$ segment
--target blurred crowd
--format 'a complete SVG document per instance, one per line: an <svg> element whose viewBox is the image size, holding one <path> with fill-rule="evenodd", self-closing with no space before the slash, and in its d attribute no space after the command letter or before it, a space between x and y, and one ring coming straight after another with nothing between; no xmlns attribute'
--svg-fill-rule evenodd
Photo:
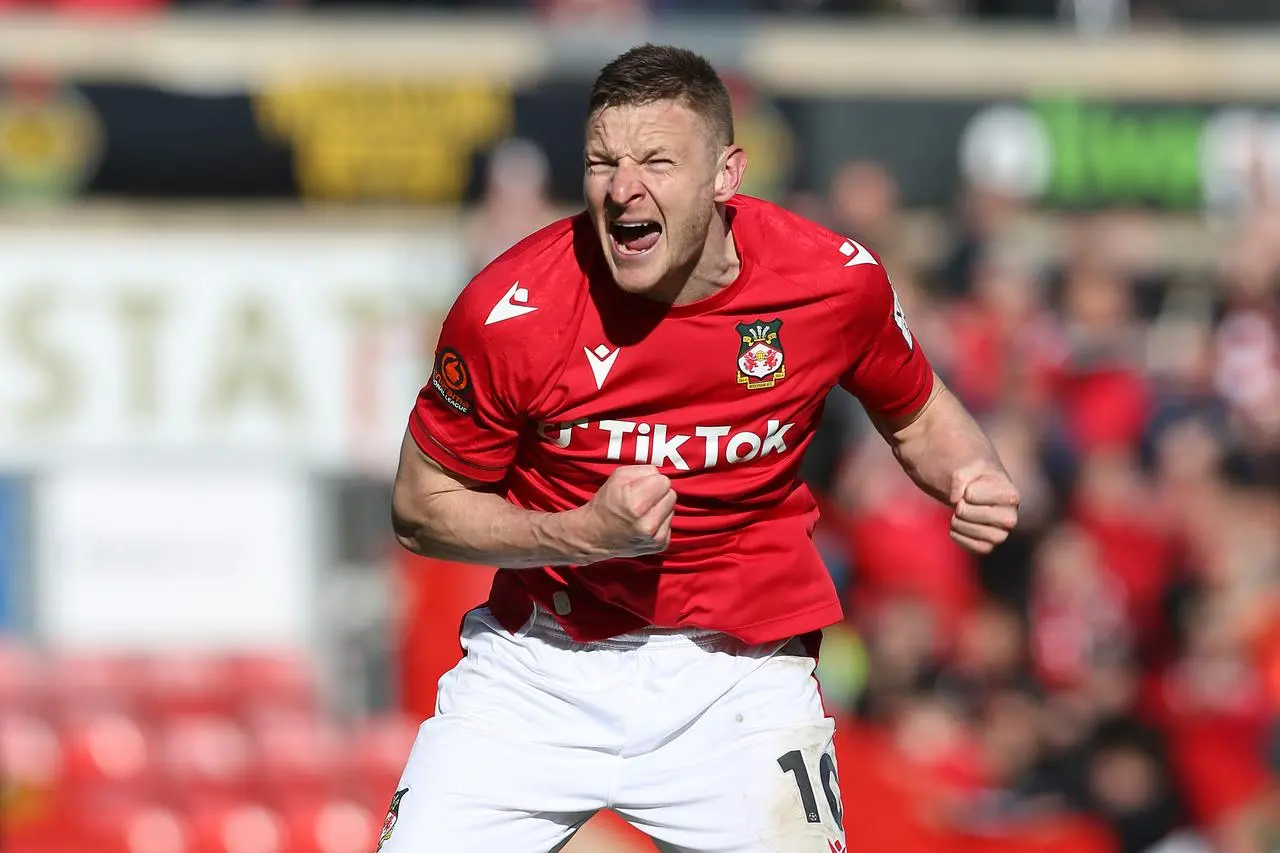
<svg viewBox="0 0 1280 853"><path fill-rule="evenodd" d="M962 819L999 823L1042 810L1071 810L1099 816L1113 828L1123 853L1137 853L1188 829L1185 849L1270 852L1280 845L1280 410L1280 212L1262 207L1232 226L1213 269L1175 275L1160 264L1149 213L1114 211L1068 219L1058 261L1030 262L1009 233L1025 212L1018 203L973 188L960 204L956 245L934 269L894 262L894 182L872 164L852 164L836 182L822 212L834 227L883 248L910 321L944 379L987 427L1023 494L1022 523L1012 540L988 559L972 560L946 539L947 511L915 491L874 432L846 405L835 405L824 459L811 466L811 478L828 502L828 548L849 602L849 653L827 668L827 690L859 723L879 728L904 750L900 760L930 777L941 804Z"/></svg>
<svg viewBox="0 0 1280 853"><path fill-rule="evenodd" d="M0 637L0 848L11 853L369 853L376 846L386 809L419 723L394 712L339 718L316 662L299 653L268 650L213 655L172 650L143 654L73 652L48 655L26 644Z"/></svg>
<svg viewBox="0 0 1280 853"><path fill-rule="evenodd" d="M917 491L849 395L834 391L804 474L825 508L818 539L846 603L847 623L826 636L821 669L827 706L844 719L841 782L849 808L850 850L952 851L961 840L1010 839L1002 850L1027 849L1036 828L1058 832L1062 851L1273 853L1280 844L1280 215L1264 198L1223 229L1220 251L1201 268L1176 268L1160 256L1156 213L1121 210L1062 216L1057 251L1039 256L1022 244L1030 211L1018 201L977 186L964 191L951 217L948 245L925 262L905 246L895 178L875 162L851 162L838 173L824 196L798 195L781 201L882 253L913 330L946 383L987 427L1023 496L1021 524L1011 540L987 558L975 559L948 540L948 510ZM555 216L536 147L512 141L494 159L474 230L477 268L528 229Z"/></svg>

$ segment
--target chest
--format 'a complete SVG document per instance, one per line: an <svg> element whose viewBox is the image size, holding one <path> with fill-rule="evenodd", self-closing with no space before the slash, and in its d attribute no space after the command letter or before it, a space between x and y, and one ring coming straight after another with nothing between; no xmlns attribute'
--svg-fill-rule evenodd
<svg viewBox="0 0 1280 853"><path fill-rule="evenodd" d="M812 430L824 398L839 376L844 355L833 317L823 304L799 299L761 304L748 301L699 316L639 318L601 310L588 310L536 418L537 452L548 465L652 464L670 474L701 471L769 459L784 461Z"/></svg>

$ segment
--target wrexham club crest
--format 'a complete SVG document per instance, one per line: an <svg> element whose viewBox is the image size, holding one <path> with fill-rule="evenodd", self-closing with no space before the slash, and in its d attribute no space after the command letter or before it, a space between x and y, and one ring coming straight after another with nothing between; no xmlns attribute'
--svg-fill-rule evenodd
<svg viewBox="0 0 1280 853"><path fill-rule="evenodd" d="M376 853L380 853L385 845L391 838L398 820L401 801L410 789L406 787L395 792L382 828Z"/></svg>
<svg viewBox="0 0 1280 853"><path fill-rule="evenodd" d="M779 318L767 321L759 320L752 323L737 324L736 329L740 337L740 345L737 360L737 381L752 390L772 387L786 376L785 358L779 335L782 322Z"/></svg>

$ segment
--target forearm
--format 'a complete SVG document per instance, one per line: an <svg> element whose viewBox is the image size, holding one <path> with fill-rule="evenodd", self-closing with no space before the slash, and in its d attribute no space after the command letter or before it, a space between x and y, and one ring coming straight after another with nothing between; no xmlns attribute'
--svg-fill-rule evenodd
<svg viewBox="0 0 1280 853"><path fill-rule="evenodd" d="M980 427L956 397L937 378L934 394L916 419L902 427L882 429L896 457L904 470L922 490L944 503L950 503L950 493L956 472L984 462L995 470L1003 471L1003 467L993 446Z"/></svg>
<svg viewBox="0 0 1280 853"><path fill-rule="evenodd" d="M517 569L551 565L583 565L599 558L585 542L578 529L576 510L558 513L536 512L519 508L497 495L464 489L428 495L402 493L393 496L393 528L400 544L414 553L450 561Z"/></svg>

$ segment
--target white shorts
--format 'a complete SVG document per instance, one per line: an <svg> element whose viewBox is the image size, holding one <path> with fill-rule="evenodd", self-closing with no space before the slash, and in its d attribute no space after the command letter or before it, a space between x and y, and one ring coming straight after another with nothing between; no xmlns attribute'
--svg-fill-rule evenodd
<svg viewBox="0 0 1280 853"><path fill-rule="evenodd" d="M580 826L601 809L612 809L670 853L831 853L845 849L833 742L834 721L825 715L813 673L817 662L796 641L755 648L719 633L651 630L588 645L571 640L547 614L539 612L515 635L503 629L487 609L478 609L463 620L463 660L440 680L436 715L420 727L383 832L382 853L547 853L561 849Z"/></svg>

